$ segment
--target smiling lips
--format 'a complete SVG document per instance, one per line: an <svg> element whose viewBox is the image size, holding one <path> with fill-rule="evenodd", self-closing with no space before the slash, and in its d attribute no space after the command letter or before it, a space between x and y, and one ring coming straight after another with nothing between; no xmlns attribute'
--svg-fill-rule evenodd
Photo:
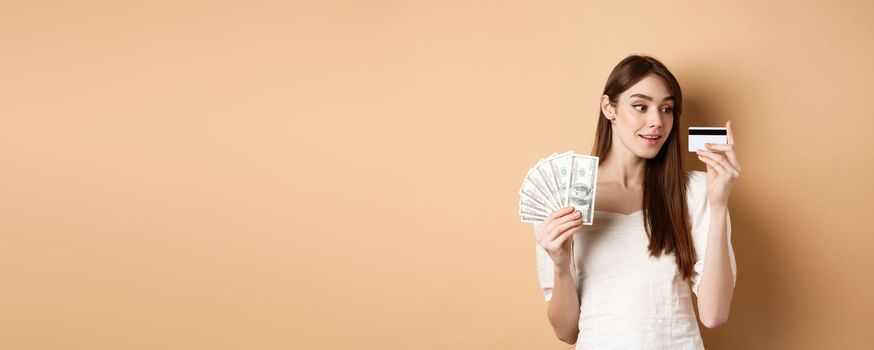
<svg viewBox="0 0 874 350"><path fill-rule="evenodd" d="M642 138L645 143L649 145L656 145L658 142L662 137L661 135L655 134L650 134L646 135L637 135Z"/></svg>

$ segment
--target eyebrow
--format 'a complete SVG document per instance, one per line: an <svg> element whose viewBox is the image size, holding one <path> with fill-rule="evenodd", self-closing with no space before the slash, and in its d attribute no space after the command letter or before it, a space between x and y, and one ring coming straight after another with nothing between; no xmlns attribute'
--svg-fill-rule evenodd
<svg viewBox="0 0 874 350"><path fill-rule="evenodd" d="M653 98L649 96L642 94L638 93L630 96L629 98L638 97L643 98L650 101L653 101ZM667 101L669 100L673 101L675 100L674 96L668 96L664 98L663 101Z"/></svg>

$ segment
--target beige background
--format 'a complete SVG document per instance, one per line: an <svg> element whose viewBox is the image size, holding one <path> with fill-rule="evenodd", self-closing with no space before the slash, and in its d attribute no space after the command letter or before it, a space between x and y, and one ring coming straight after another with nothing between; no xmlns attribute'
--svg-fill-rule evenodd
<svg viewBox="0 0 874 350"><path fill-rule="evenodd" d="M687 100L683 126L735 122L739 157L745 170L730 200L739 275L731 317L724 328L703 331L708 349L859 349L874 343L870 322L874 315L872 201L874 41L874 3L810 1L758 2L546 2L468 1L228 2L6 1L0 9L0 349L568 349L553 336L536 279L531 227L518 222L516 193L527 168L552 151L590 151L599 94L612 67L628 54L643 53L662 59L680 80Z"/></svg>

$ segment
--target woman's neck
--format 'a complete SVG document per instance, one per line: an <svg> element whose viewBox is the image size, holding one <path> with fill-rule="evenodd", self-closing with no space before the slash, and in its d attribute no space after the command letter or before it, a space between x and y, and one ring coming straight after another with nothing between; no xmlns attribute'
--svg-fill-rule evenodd
<svg viewBox="0 0 874 350"><path fill-rule="evenodd" d="M623 189L634 188L640 188L642 185L646 163L646 159L638 157L622 145L614 143L609 152L607 157L599 166L599 182L612 183Z"/></svg>

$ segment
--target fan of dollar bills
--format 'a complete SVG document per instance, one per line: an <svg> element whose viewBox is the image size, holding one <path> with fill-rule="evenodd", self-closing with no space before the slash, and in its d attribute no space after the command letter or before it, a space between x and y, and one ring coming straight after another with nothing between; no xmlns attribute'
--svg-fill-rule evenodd
<svg viewBox="0 0 874 350"><path fill-rule="evenodd" d="M544 221L552 212L571 205L582 213L583 224L591 225L593 221L598 165L599 157L575 154L572 150L561 154L554 153L545 159L540 159L535 166L528 171L520 191L519 214L523 222L535 223Z"/></svg>

